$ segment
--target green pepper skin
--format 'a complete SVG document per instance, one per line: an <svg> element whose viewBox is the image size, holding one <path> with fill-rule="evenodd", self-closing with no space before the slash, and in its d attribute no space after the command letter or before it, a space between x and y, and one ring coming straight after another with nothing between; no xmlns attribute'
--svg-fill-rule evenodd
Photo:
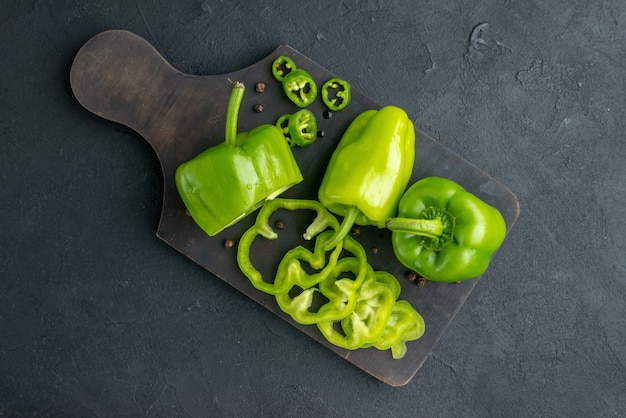
<svg viewBox="0 0 626 418"><path fill-rule="evenodd" d="M387 225L392 232L392 243L394 252L399 261L406 267L414 270L428 280L440 282L455 282L476 278L485 272L495 251L501 246L506 234L506 223L499 211L465 190L458 184L448 179L437 177L427 177L411 185L401 199L398 208L398 217L390 220ZM436 213L425 220L423 215L428 213ZM441 240L441 235L447 236ZM446 220L452 221L449 225Z"/></svg>
<svg viewBox="0 0 626 418"><path fill-rule="evenodd" d="M337 237L336 242L346 235L351 226L351 221L361 225L374 225L380 228L385 227L386 221L396 213L397 205L409 181L413 168L415 153L415 132L413 124L404 110L394 106L388 106L377 110L369 110L362 113L354 119L345 132L332 155L318 193L319 201L332 212L351 219L343 222L341 233Z"/></svg>
<svg viewBox="0 0 626 418"><path fill-rule="evenodd" d="M274 198L286 190L303 180L299 167L281 131L276 126L267 124L258 126L250 131L237 134L237 117L244 90L243 84L236 83L228 106L225 142L206 150L191 160L180 165L175 172L175 180L178 191L188 211L199 227L209 235L213 236L235 223L262 205L264 201Z"/></svg>

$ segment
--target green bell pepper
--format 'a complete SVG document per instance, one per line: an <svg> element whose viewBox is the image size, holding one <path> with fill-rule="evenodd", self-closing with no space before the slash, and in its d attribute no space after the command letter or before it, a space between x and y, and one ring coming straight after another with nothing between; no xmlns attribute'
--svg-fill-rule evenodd
<svg viewBox="0 0 626 418"><path fill-rule="evenodd" d="M281 132L276 126L267 124L258 126L250 131L237 134L237 119L245 88L241 82L234 85L227 108L225 142L206 150L191 160L180 165L175 172L175 180L178 191L191 216L201 229L209 235L214 236L261 206L266 200L274 198L304 179L289 146L284 140Z"/></svg>
<svg viewBox="0 0 626 418"><path fill-rule="evenodd" d="M403 109L388 105L379 110L369 110L362 113L353 120L345 132L332 155L318 193L319 201L332 212L344 217L341 228L333 239L326 243L326 249L331 248L347 235L354 223L362 225L374 225L383 229L387 220L395 215L398 202L404 192L412 173L415 153L415 133L413 124Z"/></svg>
<svg viewBox="0 0 626 418"><path fill-rule="evenodd" d="M500 246L505 238L506 230L505 222L499 211L465 190L458 184L450 180L438 177L427 177L410 186L400 201L398 208L398 217L389 219L386 227L392 231L392 243L394 252L399 261L406 267L414 270L428 280L440 282L456 282L478 277L486 270L494 253Z"/></svg>

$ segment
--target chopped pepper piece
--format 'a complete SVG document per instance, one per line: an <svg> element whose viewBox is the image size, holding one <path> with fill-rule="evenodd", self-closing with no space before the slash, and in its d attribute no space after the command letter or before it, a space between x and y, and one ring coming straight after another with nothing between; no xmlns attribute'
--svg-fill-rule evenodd
<svg viewBox="0 0 626 418"><path fill-rule="evenodd" d="M398 359L403 358L407 351L406 342L419 339L425 333L425 324L421 315L405 300L399 300L394 303L392 311L388 319L385 327L379 339L370 345L380 350L384 350L391 349L393 358Z"/></svg>
<svg viewBox="0 0 626 418"><path fill-rule="evenodd" d="M305 108L291 115L288 122L289 135L294 144L303 147L310 145L314 142L317 136L317 124L316 119L313 113Z"/></svg>
<svg viewBox="0 0 626 418"><path fill-rule="evenodd" d="M292 71L296 69L296 65L292 59L286 56L280 56L274 60L272 66L272 74L276 80L282 82L286 75Z"/></svg>
<svg viewBox="0 0 626 418"><path fill-rule="evenodd" d="M404 111L398 107L388 106L378 110L368 110L356 117L348 127L332 155L318 193L320 202L332 212L344 217L341 228L333 239L325 244L327 249L335 245L348 234L354 223L362 225L374 225L383 229L387 220L395 214L398 203L412 174L415 151L415 133L413 124Z"/></svg>
<svg viewBox="0 0 626 418"><path fill-rule="evenodd" d="M326 339L333 344L348 349L357 349L366 344L371 344L379 340L385 328L393 309L396 298L395 289L388 277L382 276L389 276L398 283L394 276L385 272L374 272L372 269L359 289L355 308L351 313L340 321L342 333L335 330L335 321L319 322L317 326Z"/></svg>
<svg viewBox="0 0 626 418"><path fill-rule="evenodd" d="M191 160L180 165L175 172L175 180L178 192L196 224L209 235L215 235L255 210L267 200L272 199L304 179L290 149L283 139L283 135L276 126L267 124L259 126L248 132L237 133L237 120L245 88L241 82L234 83L227 109L225 139L224 143L208 149Z"/></svg>
<svg viewBox="0 0 626 418"><path fill-rule="evenodd" d="M350 95L350 84L345 80L336 77L330 79L322 85L321 92L322 101L331 111L338 111L344 109L349 104L351 96Z"/></svg>
<svg viewBox="0 0 626 418"><path fill-rule="evenodd" d="M289 121L292 115L290 114L284 114L279 117L274 125L282 132L285 139L290 147L291 149L296 145L294 141L292 141L289 131Z"/></svg>
<svg viewBox="0 0 626 418"><path fill-rule="evenodd" d="M429 280L440 282L456 282L478 277L487 269L493 255L503 242L506 232L506 226L503 218L499 211L464 189L458 184L448 179L437 177L427 177L410 186L400 201L398 208L398 217L389 219L386 227L392 231L392 243L395 255L401 263Z"/></svg>
<svg viewBox="0 0 626 418"><path fill-rule="evenodd" d="M298 295L292 297L289 292L276 295L276 300L280 308L297 322L301 324L311 325L322 322L339 320L347 316L353 311L357 301L357 291L371 270L371 266L363 258L355 257L340 258L331 273L318 287L311 287L306 289L296 288L291 290L302 290ZM328 301L315 311L313 295L317 291ZM352 273L356 278L343 277L344 273ZM352 245L344 243L344 248L347 249Z"/></svg>
<svg viewBox="0 0 626 418"><path fill-rule="evenodd" d="M314 80L309 73L301 69L295 69L287 74L283 79L282 82L283 89L288 98L299 107L305 107L313 103L317 95L317 86Z"/></svg>
<svg viewBox="0 0 626 418"><path fill-rule="evenodd" d="M329 275L337 262L341 250L340 246L333 250L327 263L326 260L326 253L322 246L330 237L332 231L322 232L328 228L337 229L338 225L337 219L331 214L317 201L278 198L265 204L259 212L255 224L244 233L239 242L237 256L237 261L240 268L255 288L266 293L274 295L287 292L296 284L308 288L320 282ZM278 239L278 235L270 225L270 216L279 209L294 210L311 210L316 212L316 218L307 228L303 236L306 241L320 234L316 241L313 253L301 246L292 249L282 258L273 282L264 280L261 273L254 266L250 258L250 252L253 241L259 235L270 240ZM305 260L315 269L322 270L315 274L309 275L301 267L300 260Z"/></svg>

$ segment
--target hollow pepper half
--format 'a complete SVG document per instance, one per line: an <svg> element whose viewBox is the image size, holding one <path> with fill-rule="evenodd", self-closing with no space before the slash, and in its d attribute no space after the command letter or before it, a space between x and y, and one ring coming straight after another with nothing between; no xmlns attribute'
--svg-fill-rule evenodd
<svg viewBox="0 0 626 418"><path fill-rule="evenodd" d="M398 202L404 192L412 173L415 154L415 133L413 124L404 110L394 106L389 106L376 110L369 110L362 113L353 120L345 132L332 155L320 187L318 195L320 202L332 212L344 217L340 230L326 245L327 250L342 240L348 233L354 223L362 225L374 225L383 229L387 220L395 214Z"/></svg>
<svg viewBox="0 0 626 418"><path fill-rule="evenodd" d="M261 125L248 132L237 133L237 120L245 88L242 83L236 82L233 87L227 110L225 140L222 144L209 148L191 160L180 165L176 170L175 179L178 191L191 216L201 229L211 236L215 235L236 222L262 205L265 200L272 199L304 179L289 146L285 141L282 133L276 126L267 124Z"/></svg>
<svg viewBox="0 0 626 418"><path fill-rule="evenodd" d="M402 264L418 273L427 279L440 282L456 282L478 277L487 269L493 254L500 246L505 238L506 230L505 222L499 211L451 180L439 177L427 177L411 185L401 199L398 206L398 217L389 219L386 227L392 231L392 244L395 255Z"/></svg>

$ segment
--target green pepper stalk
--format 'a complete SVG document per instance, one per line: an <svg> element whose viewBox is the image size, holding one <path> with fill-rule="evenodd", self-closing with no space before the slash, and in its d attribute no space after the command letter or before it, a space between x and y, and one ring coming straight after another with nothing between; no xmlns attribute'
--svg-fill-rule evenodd
<svg viewBox="0 0 626 418"><path fill-rule="evenodd" d="M354 223L361 225L373 225L384 229L387 220L395 215L398 202L403 194L412 173L415 153L415 133L413 124L404 110L393 106L388 106L378 110L369 110L362 113L354 119L345 132L332 155L318 193L319 201L332 212L344 217L341 228L333 239L326 243L327 249L338 243L348 234Z"/></svg>
<svg viewBox="0 0 626 418"><path fill-rule="evenodd" d="M415 183L407 189L398 206L398 217L389 219L386 227L392 231L392 243L395 255L404 266L414 270L428 280L441 282L456 282L478 277L487 269L492 256L502 243L506 233L506 225L499 211L465 190L458 184L450 180L438 177L427 177Z"/></svg>
<svg viewBox="0 0 626 418"><path fill-rule="evenodd" d="M232 225L258 208L267 200L272 199L304 179L289 146L284 140L282 132L276 126L267 124L261 125L248 132L237 133L237 124L239 112L245 89L243 83L235 82L227 107L224 142L206 150L191 160L180 165L175 172L176 185L182 200L191 216L198 226L209 235L213 236Z"/></svg>

